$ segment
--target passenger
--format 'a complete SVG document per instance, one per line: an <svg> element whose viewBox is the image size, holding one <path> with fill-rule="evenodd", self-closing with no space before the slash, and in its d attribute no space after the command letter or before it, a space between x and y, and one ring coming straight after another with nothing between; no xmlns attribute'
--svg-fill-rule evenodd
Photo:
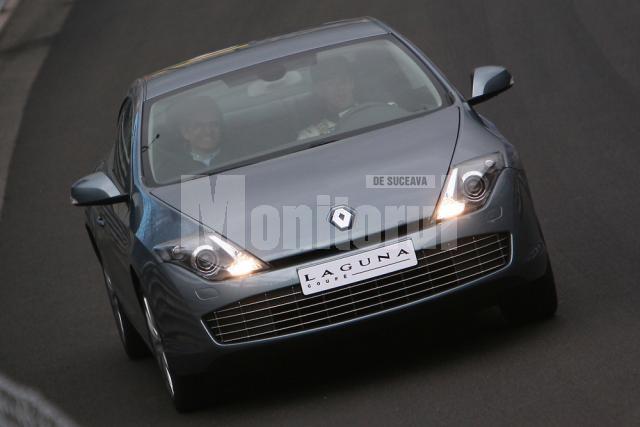
<svg viewBox="0 0 640 427"><path fill-rule="evenodd" d="M208 96L197 96L182 100L171 110L169 123L172 123L174 137L168 141L159 143L158 163L155 169L161 180L171 180L184 175L191 175L204 172L220 162L223 138L223 115L216 102Z"/></svg>
<svg viewBox="0 0 640 427"><path fill-rule="evenodd" d="M210 167L220 155L222 141L223 117L220 109L217 104L212 98L205 96L198 96L187 100L178 107L177 115L176 119L178 120L180 133L187 143L187 155L193 161L205 166Z"/></svg>

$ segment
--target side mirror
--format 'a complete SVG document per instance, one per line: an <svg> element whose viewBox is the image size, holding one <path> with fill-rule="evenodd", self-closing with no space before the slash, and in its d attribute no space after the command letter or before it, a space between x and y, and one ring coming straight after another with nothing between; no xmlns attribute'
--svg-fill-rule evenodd
<svg viewBox="0 0 640 427"><path fill-rule="evenodd" d="M102 172L96 172L82 178L72 185L71 190L71 203L76 206L80 206L103 205L119 203L127 200L127 195L120 192L116 186L108 176Z"/></svg>
<svg viewBox="0 0 640 427"><path fill-rule="evenodd" d="M500 66L483 66L475 69L472 76L472 97L466 101L471 105L477 104L493 97L510 88L514 83L513 78L509 71L505 68Z"/></svg>

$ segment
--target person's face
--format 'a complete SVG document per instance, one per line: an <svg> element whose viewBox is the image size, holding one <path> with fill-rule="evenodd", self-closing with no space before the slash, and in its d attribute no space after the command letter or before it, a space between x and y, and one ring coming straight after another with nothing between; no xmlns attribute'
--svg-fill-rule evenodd
<svg viewBox="0 0 640 427"><path fill-rule="evenodd" d="M336 76L329 79L320 81L315 84L315 89L317 94L326 104L332 111L339 112L345 110L353 105L354 101L353 91L354 89L354 85L353 80L348 76L345 75L341 76Z"/></svg>
<svg viewBox="0 0 640 427"><path fill-rule="evenodd" d="M195 112L188 118L186 123L181 127L182 133L184 137L189 143L193 149L203 152L212 152L218 149L221 141L221 119L215 110L212 111L200 110Z"/></svg>

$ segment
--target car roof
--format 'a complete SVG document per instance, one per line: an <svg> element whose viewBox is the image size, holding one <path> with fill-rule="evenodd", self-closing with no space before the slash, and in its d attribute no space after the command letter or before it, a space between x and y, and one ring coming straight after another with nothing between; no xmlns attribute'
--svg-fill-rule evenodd
<svg viewBox="0 0 640 427"><path fill-rule="evenodd" d="M232 71L240 69L274 59L314 49L350 41L390 33L389 29L378 21L372 18L365 17L334 22L284 35L234 46L199 56L182 62L143 77L146 87L146 99L150 99L183 87Z"/></svg>

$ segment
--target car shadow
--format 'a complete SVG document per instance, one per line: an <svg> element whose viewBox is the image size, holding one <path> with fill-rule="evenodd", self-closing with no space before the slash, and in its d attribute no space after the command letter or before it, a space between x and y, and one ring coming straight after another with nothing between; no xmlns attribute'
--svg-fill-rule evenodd
<svg viewBox="0 0 640 427"><path fill-rule="evenodd" d="M395 319L377 319L364 327L359 325L313 335L298 342L269 346L263 350L235 356L224 360L222 366L201 379L201 396L207 396L201 405L199 412L232 413L276 405L284 400L288 402L322 398L331 394L376 383L383 387L388 381L441 367L483 352L488 349L496 350L502 346L510 346L545 331L554 321L516 325L506 322L495 307L480 311L468 313L457 312L428 316L416 314Z"/></svg>

